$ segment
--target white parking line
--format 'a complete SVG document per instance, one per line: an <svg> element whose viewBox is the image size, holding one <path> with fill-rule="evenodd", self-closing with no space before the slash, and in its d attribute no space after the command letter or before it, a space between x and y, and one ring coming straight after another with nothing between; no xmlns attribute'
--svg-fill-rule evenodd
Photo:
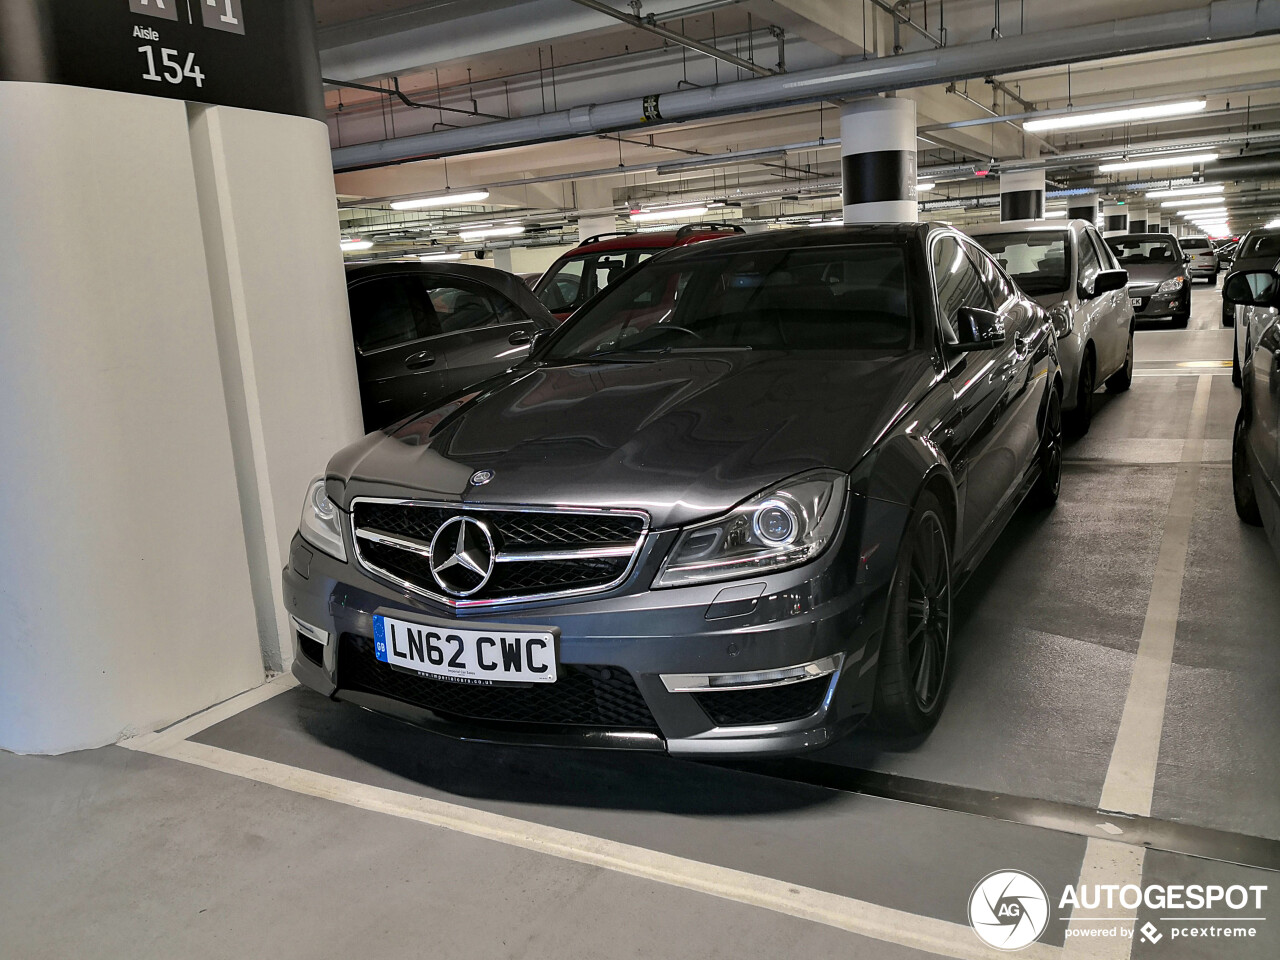
<svg viewBox="0 0 1280 960"><path fill-rule="evenodd" d="M390 815L496 842L805 919L876 940L964 960L997 960L1008 955L982 943L969 927L779 880L456 804L369 785L189 741L142 742L139 737L120 745L371 812ZM1019 956L1039 960L1059 960L1063 949L1039 943L1019 952Z"/></svg>
<svg viewBox="0 0 1280 960"><path fill-rule="evenodd" d="M139 735L119 742L118 746L160 754L166 747L184 740L208 728L296 686L298 681L289 674L281 674L259 686L206 709L159 731Z"/></svg>
<svg viewBox="0 0 1280 960"><path fill-rule="evenodd" d="M1164 526L1149 601L1120 724L1099 803L1099 809L1146 816L1150 815L1187 555L1205 445L1204 438L1213 373L1199 375L1190 418ZM1093 910L1073 909L1063 956L1091 960L1129 960L1137 933L1131 931L1138 909L1111 909ZM1104 839L1089 839L1078 884L1141 884L1146 853L1144 849ZM1104 915L1119 919L1108 926L1128 928L1130 937L1092 937L1072 935L1100 925L1094 919Z"/></svg>

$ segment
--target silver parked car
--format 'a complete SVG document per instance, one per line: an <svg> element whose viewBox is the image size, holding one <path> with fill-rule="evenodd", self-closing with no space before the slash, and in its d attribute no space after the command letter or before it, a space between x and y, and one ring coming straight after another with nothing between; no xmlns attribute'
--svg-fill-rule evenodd
<svg viewBox="0 0 1280 960"><path fill-rule="evenodd" d="M1217 286L1219 269L1218 257L1207 237L1181 237L1179 242L1185 254L1189 256L1188 273L1192 279L1206 279L1210 286Z"/></svg>
<svg viewBox="0 0 1280 960"><path fill-rule="evenodd" d="M1024 292L1049 311L1057 335L1064 386L1063 395L1064 421L1077 435L1087 432L1091 418L1090 398L1100 381L1112 392L1122 392L1130 387L1133 365L1133 310L1125 290L1128 274L1120 268L1094 226L1080 219L1067 222L1026 220L974 227L968 232L998 260Z"/></svg>

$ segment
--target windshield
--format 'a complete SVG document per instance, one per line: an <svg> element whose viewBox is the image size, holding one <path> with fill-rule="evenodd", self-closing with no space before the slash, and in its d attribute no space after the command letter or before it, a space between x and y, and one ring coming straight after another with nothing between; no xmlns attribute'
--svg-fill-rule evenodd
<svg viewBox="0 0 1280 960"><path fill-rule="evenodd" d="M1030 296L1065 292L1069 287L1069 274L1067 254L1068 235L1066 231L1036 231L984 235L974 237L1005 269L1024 292Z"/></svg>
<svg viewBox="0 0 1280 960"><path fill-rule="evenodd" d="M623 271L657 253L656 249L589 252L570 257L562 261L538 283L535 293L550 312L557 313L570 312L613 282Z"/></svg>
<svg viewBox="0 0 1280 960"><path fill-rule="evenodd" d="M1280 234L1271 234L1267 235L1255 235L1247 238L1242 244L1237 253L1238 258L1251 258L1274 257L1280 259Z"/></svg>
<svg viewBox="0 0 1280 960"><path fill-rule="evenodd" d="M754 250L749 252L655 261L608 291L594 306L567 325L542 359L574 359L611 354L736 349L897 352L910 348L913 338L904 253L898 245L851 245L840 247Z"/></svg>
<svg viewBox="0 0 1280 960"><path fill-rule="evenodd" d="M1172 264L1179 261L1178 248L1172 238L1117 237L1105 240L1121 264L1152 264L1165 263Z"/></svg>

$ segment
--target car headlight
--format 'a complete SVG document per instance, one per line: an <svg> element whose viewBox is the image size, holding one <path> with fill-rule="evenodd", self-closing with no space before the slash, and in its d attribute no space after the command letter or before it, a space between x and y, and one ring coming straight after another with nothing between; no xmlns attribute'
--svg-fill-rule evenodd
<svg viewBox="0 0 1280 960"><path fill-rule="evenodd" d="M654 587L673 587L753 576L800 565L816 557L827 546L837 529L847 489L847 476L836 471L822 470L800 475L740 505L719 518L684 528L654 581Z"/></svg>
<svg viewBox="0 0 1280 960"><path fill-rule="evenodd" d="M1069 336L1073 329L1072 316L1069 304L1065 302L1060 302L1052 307L1049 311L1049 317L1057 337L1062 338Z"/></svg>
<svg viewBox="0 0 1280 960"><path fill-rule="evenodd" d="M299 532L305 540L336 559L346 562L346 555L340 525L340 515L336 505L327 497L324 478L316 478L309 486L300 521Z"/></svg>
<svg viewBox="0 0 1280 960"><path fill-rule="evenodd" d="M1179 291L1183 286L1185 281L1185 277L1179 276L1161 283L1157 292L1161 294L1173 293Z"/></svg>

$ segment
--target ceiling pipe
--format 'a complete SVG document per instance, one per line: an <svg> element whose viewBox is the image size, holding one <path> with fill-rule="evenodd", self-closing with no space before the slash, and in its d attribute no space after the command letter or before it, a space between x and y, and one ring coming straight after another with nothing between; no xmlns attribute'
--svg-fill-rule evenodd
<svg viewBox="0 0 1280 960"><path fill-rule="evenodd" d="M772 75L775 71L729 53L709 44L696 40L678 32L659 25L655 19L625 13L597 0L573 0L578 4L615 19L632 27L658 36L664 39L760 76Z"/></svg>
<svg viewBox="0 0 1280 960"><path fill-rule="evenodd" d="M662 123L749 112L840 97L862 95L1066 63L1280 33L1280 0L1217 0L1204 7L1136 17L878 59L856 60L821 68L571 108L549 113L334 149L334 168L340 171L550 141Z"/></svg>

